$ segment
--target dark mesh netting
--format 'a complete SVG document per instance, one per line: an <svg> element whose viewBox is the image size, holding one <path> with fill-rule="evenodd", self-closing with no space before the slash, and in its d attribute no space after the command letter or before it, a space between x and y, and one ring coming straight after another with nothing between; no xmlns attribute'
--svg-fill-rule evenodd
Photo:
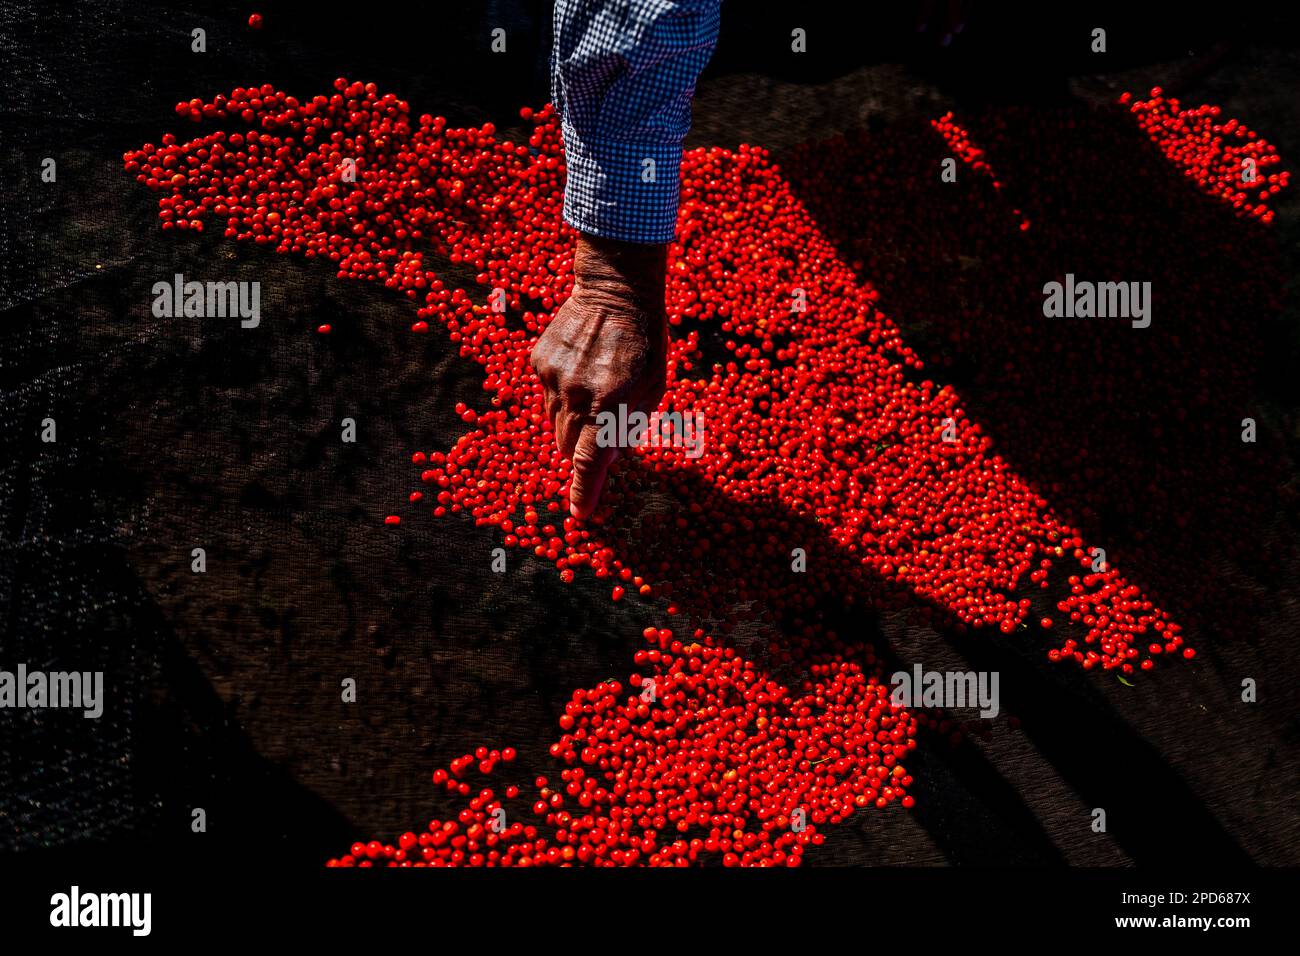
<svg viewBox="0 0 1300 956"><path fill-rule="evenodd" d="M490 568L497 536L463 516L405 518L399 534L382 524L415 487L410 453L449 448L465 430L452 406L481 400L481 372L441 334L411 336L412 306L378 286L337 280L328 265L207 234L163 234L155 196L122 171L122 152L186 127L173 111L176 102L267 81L302 96L326 91L336 75L369 81L455 123L518 126L517 108L546 102L549 8L523 1L411 14L405 25L315 14L307 5L266 6L267 28L250 34L242 8L9 2L0 7L0 51L14 84L0 107L0 159L9 189L0 214L0 668L103 671L107 698L100 720L60 710L0 712L0 851L108 843L222 857L254 844L300 866L318 866L357 839L394 835L455 811L429 774L479 745L518 747L520 784L556 769L547 752L570 692L628 672L637 636L661 618L662 604L611 603L608 584L583 575L565 586L549 563L510 550L504 575ZM890 647L891 660L998 669L1025 730L955 747L935 734L918 754L915 813L859 813L810 858L815 864L1062 863L1093 865L1160 860L1297 862L1294 796L1296 690L1290 681L1247 710L1234 705L1236 676L1294 667L1296 613L1286 570L1256 584L1272 644L1244 640L1216 647L1198 674L1173 668L1140 691L1099 676L1047 667L1041 646L989 639L957 647L909 615L844 610L842 625ZM799 76L727 53L758 28L733 23L699 89L691 145L763 142L782 160L799 144L863 125L923 124L961 101L945 76L872 66L845 40L826 75ZM177 275L261 282L261 326L250 330L233 319L154 318L152 287ZM1228 65L1229 80L1199 88L1202 99L1227 98L1292 161L1300 152L1294 107ZM505 22L515 53L495 60L480 39ZM1108 836L1077 835L1097 805L1117 820ZM1296 52L1263 52L1277 76L1297 78ZM1266 397L1279 421L1294 412L1294 392L1280 385ZM1295 199L1278 238L1294 277ZM1049 64L1035 64L1053 100L1073 95ZM341 681L357 681L358 705L340 702ZM190 51L192 28L206 29L207 53ZM337 440L345 417L356 421L356 443ZM40 180L43 158L57 160L55 183ZM191 832L194 809L206 811L208 833ZM467 269L446 275L481 296ZM201 547L207 571L190 568ZM50 419L58 440L41 440Z"/></svg>

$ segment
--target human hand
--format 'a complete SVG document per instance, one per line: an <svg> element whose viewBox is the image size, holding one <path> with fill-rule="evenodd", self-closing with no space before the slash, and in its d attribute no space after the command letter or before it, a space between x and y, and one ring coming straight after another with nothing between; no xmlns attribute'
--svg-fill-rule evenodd
<svg viewBox="0 0 1300 956"><path fill-rule="evenodd" d="M656 408L666 388L667 328L664 300L667 247L619 242L582 235L576 248L574 290L535 344L530 360L544 387L546 414L554 426L558 450L573 463L569 496L572 515L585 519L595 510L610 466L621 452L619 448L598 445L596 417L603 412L618 413L618 408L649 413Z"/></svg>

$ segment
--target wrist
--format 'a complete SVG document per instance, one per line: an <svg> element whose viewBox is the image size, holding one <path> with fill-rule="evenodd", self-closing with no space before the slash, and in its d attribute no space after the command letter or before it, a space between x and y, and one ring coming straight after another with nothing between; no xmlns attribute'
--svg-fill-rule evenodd
<svg viewBox="0 0 1300 956"><path fill-rule="evenodd" d="M634 243L608 239L584 233L579 237L574 260L575 285L574 292L588 298L606 298L615 304L633 308L652 317L663 317L667 253L667 245Z"/></svg>

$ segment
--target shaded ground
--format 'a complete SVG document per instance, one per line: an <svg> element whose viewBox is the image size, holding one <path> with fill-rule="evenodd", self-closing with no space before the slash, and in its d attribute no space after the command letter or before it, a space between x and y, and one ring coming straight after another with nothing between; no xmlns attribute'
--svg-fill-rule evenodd
<svg viewBox="0 0 1300 956"><path fill-rule="evenodd" d="M57 189L20 175L18 204L3 233L0 472L0 664L106 670L110 699L104 720L8 713L0 719L0 847L23 849L98 840L283 848L282 859L311 866L357 837L402 831L446 811L427 775L478 744L519 746L522 766L543 770L556 719L571 690L626 671L633 640L658 609L609 603L607 588L583 576L566 588L545 563L511 557L506 575L490 573L492 540L462 520L408 521L397 535L379 522L410 491L409 453L446 447L464 430L450 406L477 398L476 371L439 336L410 336L411 309L381 290L337 282L324 266L206 237L162 235L152 196L120 171L120 153L173 127L175 101L256 80L311 95L341 74L378 82L422 109L462 121L509 120L511 108L546 97L539 42L527 34L505 62L476 51L477 14L411 31L399 53L385 53L377 27L308 25L293 8L269 9L265 34L251 36L236 13L183 14L104 3L75 19L7 7L1 33L23 83L4 113L4 164L34 172L45 155L59 158ZM901 614L851 624L880 631L900 660L1002 670L1005 707L1025 719L1023 734L1000 727L989 744L928 742L916 767L916 812L868 813L832 832L813 864L1300 862L1297 804L1296 569L1282 567L1273 581L1248 582L1265 639L1216 644L1195 667L1173 667L1136 688L1043 665L1040 648L1019 640L951 645ZM853 126L916 122L975 99L1101 97L1186 77L1188 102L1215 101L1275 139L1285 160L1300 154L1294 99L1300 56L1272 45L1235 46L1199 74L1160 45L1153 66L1129 48L1107 76L1072 73L1040 51L1017 83L962 84L959 60L908 46L911 66L853 66L846 41L812 67L779 60L780 45L756 26L730 26L717 62L700 86L691 145L761 142L778 153ZM176 272L263 283L262 326L242 331L235 321L152 318L150 287ZM1271 434L1297 447L1295 296L1290 297L1259 384ZM1295 195L1281 204L1276 231L1290 276L1300 275ZM885 306L910 332L906 298L881 284ZM1260 677L1260 703L1237 702L1240 675ZM209 54L188 52L190 24L208 26ZM1089 809L1106 807L1112 832L1092 834ZM208 810L209 834L189 833L192 807ZM58 421L57 445L36 440L44 417ZM357 445L337 441L342 418L357 420ZM340 703L339 682L358 682L359 704ZM207 574L189 572L192 548L207 550ZM760 50L763 68L724 50ZM310 333L324 320L336 330L327 340Z"/></svg>

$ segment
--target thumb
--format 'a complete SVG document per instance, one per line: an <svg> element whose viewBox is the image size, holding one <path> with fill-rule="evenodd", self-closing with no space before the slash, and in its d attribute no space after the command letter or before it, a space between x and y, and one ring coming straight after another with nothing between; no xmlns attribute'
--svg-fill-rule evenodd
<svg viewBox="0 0 1300 956"><path fill-rule="evenodd" d="M608 468L619 456L619 448L615 446L601 447L597 442L598 427L593 423L588 423L582 429L575 446L572 458L573 471L569 494L572 515L581 519L589 517L595 510L604 485Z"/></svg>

